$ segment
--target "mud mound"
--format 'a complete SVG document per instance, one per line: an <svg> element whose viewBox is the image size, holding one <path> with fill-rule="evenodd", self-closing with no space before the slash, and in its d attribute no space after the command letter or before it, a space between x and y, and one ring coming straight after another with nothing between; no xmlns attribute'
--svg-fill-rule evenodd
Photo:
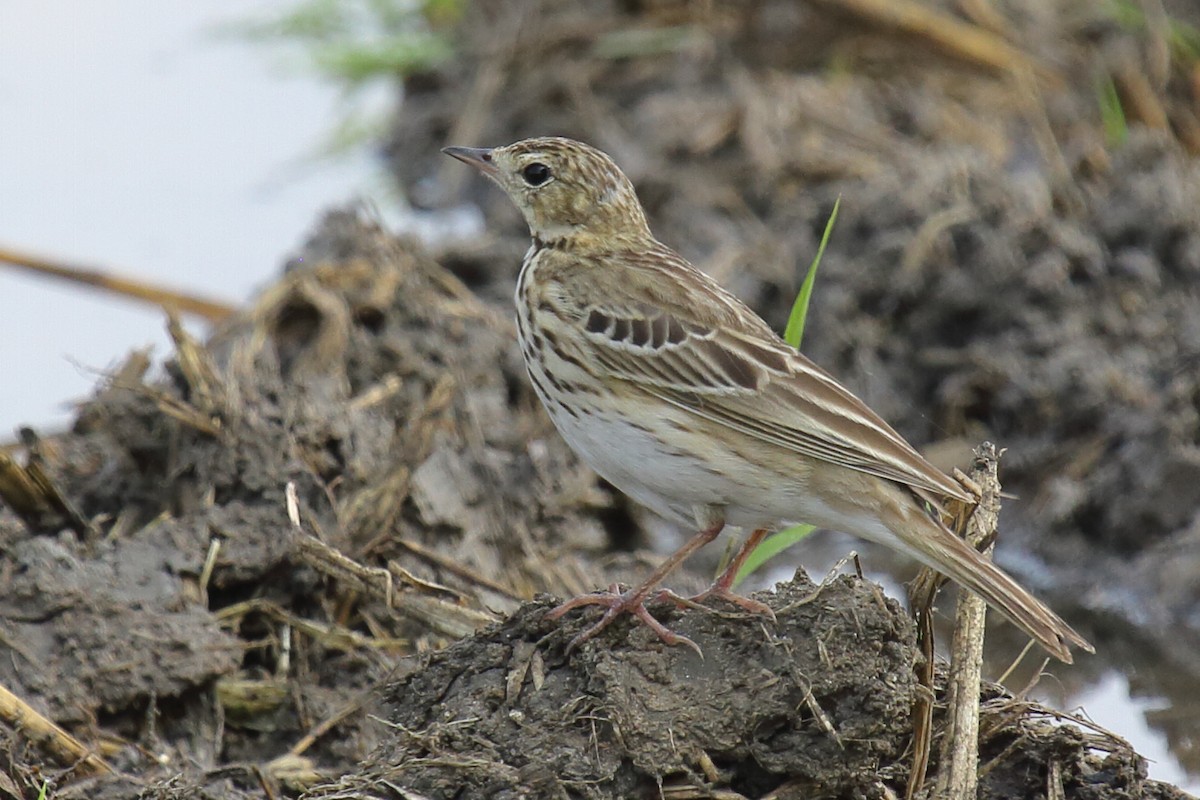
<svg viewBox="0 0 1200 800"><path fill-rule="evenodd" d="M570 656L563 648L589 615L547 624L547 599L520 604L536 591L568 594L630 574L627 558L590 566L573 555L589 539L598 546L619 512L553 436L514 371L510 325L411 242L394 239L352 213L334 213L281 281L203 347L173 325L178 351L162 376L153 378L137 353L80 412L75 431L39 441L30 433L24 466L6 461L4 475L42 476L28 496L0 515L0 623L12 657L0 661L0 683L31 706L25 725L49 716L67 728L7 737L0 746L12 783L33 794L46 773L60 798L265 798L311 791L311 797L398 796L627 797L670 788L704 796L708 785L759 794L785 786L818 797L893 791L904 785L909 763L915 655L909 618L870 583L842 577L815 588L802 574L766 596L781 619L778 627L719 609L661 612L665 621L701 644L703 660L685 648L663 648L644 628L623 622ZM1039 713L992 690L998 720L986 739L989 793L1043 786L1048 774L1077 796L1171 796L1168 787L1145 780L1143 762L1119 739L1037 722ZM73 766L61 772L36 771L45 746Z"/></svg>
<svg viewBox="0 0 1200 800"><path fill-rule="evenodd" d="M0 512L0 619L13 656L0 663L0 682L47 716L84 734L118 737L105 750L114 766L147 768L135 744L151 748L167 775L190 763L208 769L228 759L286 753L308 730L387 675L397 653L443 645L539 591L580 592L609 578L559 549L563 530L576 542L601 541L603 528L592 507L608 501L546 425L516 371L508 320L486 306L412 243L394 239L352 212L332 214L284 279L204 347L174 325L178 353L163 377L151 377L145 357L137 353L79 413L73 432L28 447L28 475L43 475L50 490ZM375 739L360 714L305 751L311 774L325 761L345 766L366 755ZM388 584L381 602L321 556L329 550L375 567L365 580ZM289 525L284 493L294 486L304 531Z"/></svg>
<svg viewBox="0 0 1200 800"><path fill-rule="evenodd" d="M915 687L911 667L917 657L908 616L871 584L843 576L816 587L801 571L792 582L756 596L776 609L779 625L761 626L741 615L694 609L668 618L673 629L696 640L704 658L685 648L664 648L644 626L617 626L615 641L589 642L574 656L563 655L564 644L583 627L576 620L562 629L545 621L546 602L528 604L502 625L431 655L421 668L385 689L390 734L356 774L311 794L315 798L420 796L434 800L457 797L621 798L651 796L712 797L810 797L885 796L904 789L911 741L910 705ZM1048 769L1065 796L1089 796L1099 775L1138 796L1172 796L1172 789L1143 779L1137 757L1114 741L1027 716L1020 729L1010 726L1022 705L992 688L985 717L994 726L983 738L983 757L988 766L979 797L1033 796L1045 791Z"/></svg>

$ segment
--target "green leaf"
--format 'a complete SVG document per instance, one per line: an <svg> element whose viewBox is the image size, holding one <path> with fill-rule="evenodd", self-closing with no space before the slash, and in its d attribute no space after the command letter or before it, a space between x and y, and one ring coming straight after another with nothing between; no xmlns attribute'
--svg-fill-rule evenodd
<svg viewBox="0 0 1200 800"><path fill-rule="evenodd" d="M794 544L802 540L815 530L815 526L807 525L796 525L777 532L767 537L748 557L735 577L733 585L735 586L759 569L768 561Z"/></svg>
<svg viewBox="0 0 1200 800"><path fill-rule="evenodd" d="M796 349L800 349L808 310L817 271L837 217L841 199L839 195L828 219L816 254L809 268L804 281L793 305L784 333L784 339Z"/></svg>

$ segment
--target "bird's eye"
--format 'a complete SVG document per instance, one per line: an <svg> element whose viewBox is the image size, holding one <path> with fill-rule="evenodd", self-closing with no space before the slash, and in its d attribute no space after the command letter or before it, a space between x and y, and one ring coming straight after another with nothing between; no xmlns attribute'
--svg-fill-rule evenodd
<svg viewBox="0 0 1200 800"><path fill-rule="evenodd" d="M539 186L547 182L551 176L550 168L544 164L539 162L534 162L524 167L522 171L522 176L526 183L535 187Z"/></svg>

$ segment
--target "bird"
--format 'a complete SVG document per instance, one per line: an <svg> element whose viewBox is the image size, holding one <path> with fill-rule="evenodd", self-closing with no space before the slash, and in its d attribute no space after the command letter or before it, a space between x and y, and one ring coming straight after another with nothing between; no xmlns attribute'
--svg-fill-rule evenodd
<svg viewBox="0 0 1200 800"><path fill-rule="evenodd" d="M745 559L769 533L785 523L801 522L852 534L900 552L940 572L981 597L1062 662L1072 663L1071 646L1093 653L1093 647L1054 612L942 523L937 512L944 499L975 503L965 488L931 463L852 392L783 339L746 304L653 235L634 186L609 155L588 144L562 137L539 137L491 148L448 146L442 152L473 167L500 187L521 212L533 238L518 275L515 294L519 343L530 380L556 429L578 456L605 480L640 504L696 533L633 589L614 586L567 600L548 613L554 620L579 607L601 605L604 615L571 642L571 648L595 636L624 613L641 620L669 645L695 643L661 624L645 606L662 597L684 601L659 585L684 560L717 537L727 525L751 532L712 587L689 601L724 599L747 611L773 617L770 606L732 591L733 581Z"/></svg>

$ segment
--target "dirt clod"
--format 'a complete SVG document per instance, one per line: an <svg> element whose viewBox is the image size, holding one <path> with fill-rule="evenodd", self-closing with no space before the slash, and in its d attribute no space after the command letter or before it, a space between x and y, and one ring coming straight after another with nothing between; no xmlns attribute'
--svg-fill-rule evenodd
<svg viewBox="0 0 1200 800"><path fill-rule="evenodd" d="M388 780L432 798L460 796L617 798L652 794L660 783L706 785L706 770L716 769L722 784L754 797L788 779L822 784L834 795L862 786L878 764L896 761L902 750L913 683L912 629L895 603L883 604L867 584L840 577L819 590L801 573L795 580L759 597L778 611L778 625L724 610L659 611L672 629L697 641L704 658L685 647L664 647L645 626L619 623L606 635L565 656L564 645L587 623L571 616L561 627L544 619L549 601L528 604L504 624L434 654L422 668L385 690L387 717L394 730L359 775L319 798Z"/></svg>

